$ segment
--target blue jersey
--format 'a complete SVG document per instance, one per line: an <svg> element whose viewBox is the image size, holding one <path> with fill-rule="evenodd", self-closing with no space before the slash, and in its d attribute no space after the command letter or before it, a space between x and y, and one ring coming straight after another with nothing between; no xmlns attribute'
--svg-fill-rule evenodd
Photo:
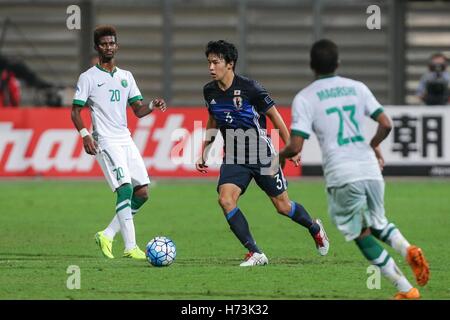
<svg viewBox="0 0 450 320"><path fill-rule="evenodd" d="M271 156L275 153L269 136L266 131L266 117L265 113L275 104L267 91L256 81L237 75L235 75L231 86L225 91L219 88L217 81L210 82L204 86L204 97L209 113L215 120L224 139L224 143L225 159L226 163L253 164L267 164Z"/></svg>

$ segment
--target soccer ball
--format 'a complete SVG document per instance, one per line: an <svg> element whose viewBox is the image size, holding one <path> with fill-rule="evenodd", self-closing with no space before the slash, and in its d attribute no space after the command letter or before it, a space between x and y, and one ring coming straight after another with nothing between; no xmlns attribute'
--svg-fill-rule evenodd
<svg viewBox="0 0 450 320"><path fill-rule="evenodd" d="M176 255L176 247L173 241L165 236L159 236L154 238L147 244L146 249L146 255L147 259L151 265L159 267L164 266L168 266L174 262Z"/></svg>

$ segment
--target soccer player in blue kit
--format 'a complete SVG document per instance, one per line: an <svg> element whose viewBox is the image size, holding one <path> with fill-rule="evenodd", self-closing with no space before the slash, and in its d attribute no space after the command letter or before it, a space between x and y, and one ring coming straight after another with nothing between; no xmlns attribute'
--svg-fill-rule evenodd
<svg viewBox="0 0 450 320"><path fill-rule="evenodd" d="M277 172L270 172L271 160L276 154L269 136L266 131L266 116L269 118L285 143L289 141L289 132L270 95L258 82L234 73L238 55L235 45L222 40L209 42L206 47L205 54L208 61L209 71L213 80L204 86L204 98L208 108L209 116L206 128L207 134L203 143L202 156L196 161L196 169L203 173L207 173L207 155L215 136L210 130L219 129L224 139L224 161L221 167L217 190L219 194L218 200L232 231L248 252L240 266L255 266L268 264L268 259L261 249L257 246L250 231L248 223L244 215L237 205L239 197L243 194L253 178L257 184L270 198L278 213L288 217L309 230L320 255L326 255L329 248L329 241L320 220L313 220L302 204L289 200L286 182L281 168L277 168ZM290 159L298 166L299 160L299 155Z"/></svg>

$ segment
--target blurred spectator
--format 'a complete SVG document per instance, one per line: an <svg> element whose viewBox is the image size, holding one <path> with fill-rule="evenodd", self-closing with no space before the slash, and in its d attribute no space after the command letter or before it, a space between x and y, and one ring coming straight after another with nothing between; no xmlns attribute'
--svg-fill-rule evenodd
<svg viewBox="0 0 450 320"><path fill-rule="evenodd" d="M55 85L41 78L23 62L18 60L3 56L0 53L0 73L1 77L0 88L0 107L9 105L18 106L20 103L20 93L17 79L22 80L27 85L37 89L45 95L45 104L49 106L61 106L62 100L60 93L58 92L59 88Z"/></svg>
<svg viewBox="0 0 450 320"><path fill-rule="evenodd" d="M13 72L7 69L0 69L0 108L5 107L18 107L20 103L20 84Z"/></svg>
<svg viewBox="0 0 450 320"><path fill-rule="evenodd" d="M0 55L0 70L8 70L13 73L19 79L23 80L28 85L40 89L47 89L52 87L54 85L42 79L23 62L13 60L4 56Z"/></svg>
<svg viewBox="0 0 450 320"><path fill-rule="evenodd" d="M417 94L426 105L445 105L449 102L450 92L449 88L450 80L450 74L446 71L447 65L447 59L445 55L441 53L436 53L431 56L428 67L429 71L422 76L417 90Z"/></svg>

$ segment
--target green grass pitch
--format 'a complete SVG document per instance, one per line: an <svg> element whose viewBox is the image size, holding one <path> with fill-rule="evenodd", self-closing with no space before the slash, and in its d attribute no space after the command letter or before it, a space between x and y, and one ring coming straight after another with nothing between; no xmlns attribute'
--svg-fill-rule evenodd
<svg viewBox="0 0 450 320"><path fill-rule="evenodd" d="M132 261L122 258L123 246L120 234L116 238L113 249L116 259L108 260L102 257L94 241L94 234L105 227L114 214L115 198L104 181L0 181L0 299L295 299L389 299L396 292L389 282L382 279L380 289L367 289L367 263L353 243L346 243L328 218L323 180L303 179L289 183L290 198L304 204L313 216L322 218L331 242L330 255L323 257L318 256L309 233L291 220L277 215L268 198L253 183L238 204L247 218L256 241L269 257L270 264L264 267L244 268L237 267L246 252L231 232L218 206L214 181L156 181L150 190L150 200L135 218L138 243L142 249L150 239L157 235L166 235L173 239L177 247L177 258L174 264L165 268L152 267L145 261ZM386 204L388 219L397 225L410 242L422 247L430 263L431 275L429 284L420 291L424 299L450 299L450 251L447 246L450 228L450 180L388 180L386 184ZM81 289L70 290L65 286L68 278L67 268L71 265L79 266L81 273ZM399 255L389 248L390 252L409 279L413 281L412 272Z"/></svg>

